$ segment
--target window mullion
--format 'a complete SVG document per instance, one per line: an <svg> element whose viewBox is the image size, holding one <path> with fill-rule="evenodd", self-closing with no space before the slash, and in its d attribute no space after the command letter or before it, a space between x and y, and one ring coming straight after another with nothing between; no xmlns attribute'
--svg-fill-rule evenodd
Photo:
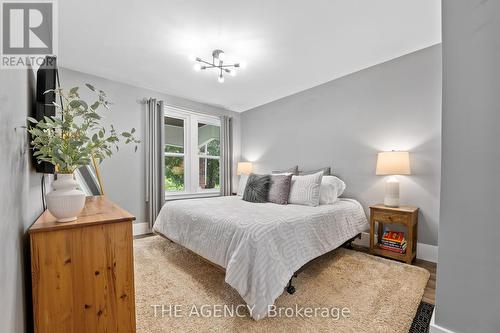
<svg viewBox="0 0 500 333"><path fill-rule="evenodd" d="M190 117L190 126L191 132L190 136L191 142L190 150L191 156L190 163L192 168L191 173L191 189L192 193L198 193L198 186L199 181L198 179L199 175L199 170L198 147L198 121L196 116L192 115Z"/></svg>
<svg viewBox="0 0 500 333"><path fill-rule="evenodd" d="M190 153L189 149L190 145L190 136L189 138L190 130L190 123L189 116L188 116L183 119L185 119L184 134L185 143L184 152L184 176L185 188L185 192L189 193L191 192L190 183L191 185L190 178L190 171L191 167L189 161Z"/></svg>
<svg viewBox="0 0 500 333"><path fill-rule="evenodd" d="M186 143L185 154L186 152L185 159L185 164L186 172L185 170L186 186L186 192L188 193L192 193L192 186L191 175L192 169L191 160L190 160L192 155L191 152L191 120L189 115L187 115L186 118Z"/></svg>
<svg viewBox="0 0 500 333"><path fill-rule="evenodd" d="M166 152L168 153L164 153L165 156L178 157L184 157L185 154L183 153L170 153Z"/></svg>

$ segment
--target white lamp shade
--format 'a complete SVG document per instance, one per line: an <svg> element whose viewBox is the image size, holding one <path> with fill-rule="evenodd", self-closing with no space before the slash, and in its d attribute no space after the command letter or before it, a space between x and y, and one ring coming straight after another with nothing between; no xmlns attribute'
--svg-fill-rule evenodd
<svg viewBox="0 0 500 333"><path fill-rule="evenodd" d="M238 162L237 167L237 175L245 174L249 174L252 173L253 167L252 163L250 162Z"/></svg>
<svg viewBox="0 0 500 333"><path fill-rule="evenodd" d="M388 152L379 152L378 155L376 169L376 175L410 175L411 173L410 167L409 152L397 151L392 151Z"/></svg>

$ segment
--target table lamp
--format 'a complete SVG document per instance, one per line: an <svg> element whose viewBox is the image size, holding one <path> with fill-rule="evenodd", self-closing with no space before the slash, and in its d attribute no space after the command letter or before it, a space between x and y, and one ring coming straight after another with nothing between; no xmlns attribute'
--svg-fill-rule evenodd
<svg viewBox="0 0 500 333"><path fill-rule="evenodd" d="M411 173L410 169L409 152L397 151L390 151L388 152L379 152L378 155L376 169L376 175L391 175L386 179L385 192L384 205L390 207L399 207L399 182L395 175L410 175Z"/></svg>
<svg viewBox="0 0 500 333"><path fill-rule="evenodd" d="M238 162L237 167L237 175L239 176L243 174L244 174L248 175L252 173L253 167L252 163L250 162Z"/></svg>

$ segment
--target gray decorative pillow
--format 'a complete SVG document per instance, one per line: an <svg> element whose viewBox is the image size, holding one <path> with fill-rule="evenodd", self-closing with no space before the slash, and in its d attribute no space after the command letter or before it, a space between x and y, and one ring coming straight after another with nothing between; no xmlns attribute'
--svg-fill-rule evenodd
<svg viewBox="0 0 500 333"><path fill-rule="evenodd" d="M295 166L285 170L272 171L272 174L279 174L290 173L294 175L298 175L298 165Z"/></svg>
<svg viewBox="0 0 500 333"><path fill-rule="evenodd" d="M267 201L278 204L285 205L288 203L288 199L290 191L291 182L292 174L287 175L270 175L271 182Z"/></svg>
<svg viewBox="0 0 500 333"><path fill-rule="evenodd" d="M244 192L242 199L246 201L251 202L260 203L267 202L268 192L269 194L269 188L271 180L270 179L270 175L264 175L250 174Z"/></svg>
<svg viewBox="0 0 500 333"><path fill-rule="evenodd" d="M322 171L324 176L332 175L331 174L331 167L326 167L318 169L307 171L301 171L297 174L302 175L309 175L317 173Z"/></svg>

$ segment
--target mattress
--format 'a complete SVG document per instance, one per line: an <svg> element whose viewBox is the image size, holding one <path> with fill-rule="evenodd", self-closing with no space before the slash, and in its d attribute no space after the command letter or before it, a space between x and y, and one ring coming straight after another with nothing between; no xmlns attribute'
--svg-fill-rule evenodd
<svg viewBox="0 0 500 333"><path fill-rule="evenodd" d="M223 197L170 201L163 206L153 227L154 231L185 247L212 262L226 269L225 281L235 289L246 302L251 315L256 320L264 318L268 314L268 309L282 292L295 271L311 260L336 248L369 227L363 208L355 199L342 199L331 205L322 205L315 207L296 205L279 205L271 203L249 203L236 196Z"/></svg>

